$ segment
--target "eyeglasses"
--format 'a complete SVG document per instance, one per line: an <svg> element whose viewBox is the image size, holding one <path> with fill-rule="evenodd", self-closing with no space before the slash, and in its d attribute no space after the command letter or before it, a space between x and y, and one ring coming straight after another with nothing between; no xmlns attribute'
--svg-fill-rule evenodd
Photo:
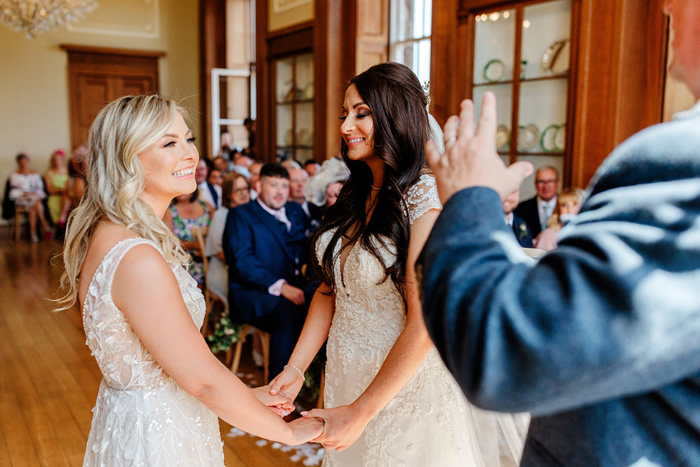
<svg viewBox="0 0 700 467"><path fill-rule="evenodd" d="M232 191L237 194L247 192L249 191L248 188L236 188L232 190Z"/></svg>
<svg viewBox="0 0 700 467"><path fill-rule="evenodd" d="M535 183L537 185L548 185L557 183L558 181L557 179L554 179L550 180L536 180Z"/></svg>

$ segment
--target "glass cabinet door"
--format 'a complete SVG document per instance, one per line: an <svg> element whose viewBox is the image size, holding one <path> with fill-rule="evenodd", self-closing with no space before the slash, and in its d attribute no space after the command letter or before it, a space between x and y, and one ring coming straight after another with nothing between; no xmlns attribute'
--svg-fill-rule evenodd
<svg viewBox="0 0 700 467"><path fill-rule="evenodd" d="M284 159L294 159L300 162L313 158L314 122L314 82L313 75L314 63L312 54L304 54L276 60L274 68L275 74L276 102L275 107L276 141L277 157Z"/></svg>
<svg viewBox="0 0 700 467"><path fill-rule="evenodd" d="M521 4L511 8L483 12L475 15L472 87L472 96L478 113L485 91L493 91L498 101L498 119L497 146L499 153L507 163L523 160L532 162L536 168L546 165L554 166L562 175L567 152L567 117L569 113L569 68L571 60L571 30L572 0L552 0L536 3ZM523 184L523 199L535 194L531 181Z"/></svg>

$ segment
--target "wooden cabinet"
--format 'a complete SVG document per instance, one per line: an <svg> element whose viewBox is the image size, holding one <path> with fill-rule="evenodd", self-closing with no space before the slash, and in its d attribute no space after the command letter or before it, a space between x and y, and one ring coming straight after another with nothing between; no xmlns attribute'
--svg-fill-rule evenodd
<svg viewBox="0 0 700 467"><path fill-rule="evenodd" d="M494 91L499 101L499 123L510 138L500 137L500 153L507 161L528 160L538 165L554 165L562 170L563 186L586 186L601 163L614 148L632 134L650 125L661 121L665 70L667 21L662 12L662 0L639 1L629 0L434 0L431 78L432 112L441 124L449 115L457 113L461 99L472 98L478 103L486 90ZM544 55L550 48L555 52L557 41L569 39L560 52L550 74L543 66ZM523 184L523 197L535 191L530 179ZM539 138L534 138L531 124L539 129ZM491 60L501 60L491 64L484 78L485 69Z"/></svg>

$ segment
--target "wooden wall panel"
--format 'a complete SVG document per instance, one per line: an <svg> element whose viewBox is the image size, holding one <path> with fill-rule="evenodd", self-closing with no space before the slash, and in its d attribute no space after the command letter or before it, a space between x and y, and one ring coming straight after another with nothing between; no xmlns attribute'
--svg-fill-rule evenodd
<svg viewBox="0 0 700 467"><path fill-rule="evenodd" d="M375 64L386 62L389 58L389 0L357 0L357 4L355 55L355 73L358 74Z"/></svg>

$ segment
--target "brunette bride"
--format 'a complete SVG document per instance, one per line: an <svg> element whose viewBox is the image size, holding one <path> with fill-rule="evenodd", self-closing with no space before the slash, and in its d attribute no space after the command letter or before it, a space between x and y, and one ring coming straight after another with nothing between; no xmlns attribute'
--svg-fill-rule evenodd
<svg viewBox="0 0 700 467"><path fill-rule="evenodd" d="M195 281L183 269L189 258L162 219L172 198L198 189L193 174L199 158L193 137L183 117L184 111L172 101L155 95L122 98L107 105L97 117L90 130L86 194L69 219L63 257L65 269L63 282L68 291L61 304L66 308L78 302L82 308L86 339L103 375L97 398L83 466L174 466L224 466L223 449L217 416L250 433L296 446L321 434L321 422L301 419L287 424L265 405L274 406L279 415L292 408L288 397L270 395L267 388L250 390L213 356L199 332L205 313L205 303Z"/></svg>
<svg viewBox="0 0 700 467"><path fill-rule="evenodd" d="M303 380L303 373L323 343L328 338L324 410L314 410L304 415L325 420L325 433L317 439L327 448L324 466L483 466L516 465L522 446L523 429L519 433L513 417L482 411L469 404L445 367L429 337L423 321L414 264L441 209L434 178L428 172L424 149L430 134L425 95L416 76L407 67L392 62L374 66L352 79L346 93L341 119L342 155L351 173L334 206L330 207L315 239L317 270L323 284L313 299L301 337L286 368L271 384L272 395L280 389L296 396Z"/></svg>

